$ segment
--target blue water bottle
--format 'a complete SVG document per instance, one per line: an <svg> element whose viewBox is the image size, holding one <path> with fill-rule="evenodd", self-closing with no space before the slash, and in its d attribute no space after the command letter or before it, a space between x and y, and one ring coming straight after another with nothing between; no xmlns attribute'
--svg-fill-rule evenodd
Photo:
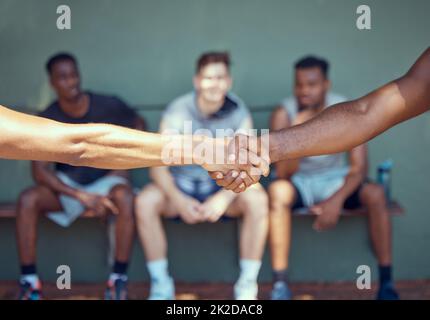
<svg viewBox="0 0 430 320"><path fill-rule="evenodd" d="M391 172L393 165L393 160L389 159L382 162L378 165L377 172L377 182L381 185L383 186L386 198L389 202L391 199Z"/></svg>

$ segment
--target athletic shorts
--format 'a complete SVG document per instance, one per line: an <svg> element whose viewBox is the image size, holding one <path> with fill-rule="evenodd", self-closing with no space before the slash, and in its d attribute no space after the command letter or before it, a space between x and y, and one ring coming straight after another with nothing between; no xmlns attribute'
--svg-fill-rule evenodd
<svg viewBox="0 0 430 320"><path fill-rule="evenodd" d="M296 191L296 199L291 209L301 211L297 209L308 208L325 200L332 196L335 193L344 185L345 178L349 171L349 168L345 167L328 171L321 174L307 175L297 174L292 177L292 182ZM362 204L359 197L362 187L370 181L367 179L362 183L356 189L344 202L344 208L352 210L362 207ZM303 210L303 212L307 212L307 210Z"/></svg>
<svg viewBox="0 0 430 320"><path fill-rule="evenodd" d="M209 197L213 195L223 188L217 185L214 180L210 179L204 180L193 180L186 177L178 176L174 176L176 186L184 193L189 196L197 200L202 203L206 201ZM220 221L227 221L233 219L224 215L220 219ZM183 220L179 217L175 217L170 219L179 222Z"/></svg>
<svg viewBox="0 0 430 320"><path fill-rule="evenodd" d="M57 177L65 184L76 189L105 196L109 194L110 190L117 185L128 184L128 180L123 177L111 175L107 175L87 185L82 185L76 182L63 173L57 171ZM64 211L51 212L46 216L62 227L68 227L81 215L85 212L85 208L79 201L72 197L65 195L60 195L59 199Z"/></svg>

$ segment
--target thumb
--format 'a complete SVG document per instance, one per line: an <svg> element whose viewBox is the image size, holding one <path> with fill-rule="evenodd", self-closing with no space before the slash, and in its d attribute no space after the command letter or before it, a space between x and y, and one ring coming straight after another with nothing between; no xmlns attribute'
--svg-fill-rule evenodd
<svg viewBox="0 0 430 320"><path fill-rule="evenodd" d="M236 134L228 146L228 161L230 161L234 163L238 160L239 154L239 150L243 149L246 150L248 149L248 136L243 134Z"/></svg>
<svg viewBox="0 0 430 320"><path fill-rule="evenodd" d="M107 198L103 198L102 202L105 207L110 210L113 214L117 215L119 214L119 210L118 209L111 200Z"/></svg>

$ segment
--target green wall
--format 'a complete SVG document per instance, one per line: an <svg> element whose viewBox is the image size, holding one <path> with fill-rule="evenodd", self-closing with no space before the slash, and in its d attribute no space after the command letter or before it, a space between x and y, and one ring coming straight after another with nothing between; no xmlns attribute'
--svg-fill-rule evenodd
<svg viewBox="0 0 430 320"><path fill-rule="evenodd" d="M331 76L334 91L355 98L405 72L414 59L429 45L430 2L391 0L365 1L372 8L372 31L358 31L355 25L357 7L363 1L325 0L292 1L280 0L255 0L107 1L72 1L0 0L0 103L20 110L35 111L43 109L53 97L44 70L44 64L48 56L60 50L72 51L79 59L84 87L95 91L117 94L139 110L147 119L152 130L156 128L162 106L190 89L195 60L202 51L213 49L230 50L233 60L234 89L255 111L253 115L258 128L267 128L270 111L279 100L291 93L293 61L305 54L313 53L327 57L332 63ZM394 159L393 194L407 209L407 215L393 219L395 277L400 278L430 278L430 255L427 248L430 241L430 215L427 211L430 154L427 148L430 141L430 117L426 115L392 129L369 144L372 176L378 163L387 158ZM291 263L291 277L293 281L354 279L356 267L361 264L376 266L369 247L365 218L344 218L335 231L317 235L311 228L311 218L295 219ZM237 274L237 224L233 223L192 227L168 222L172 272L180 279L195 281L204 279L233 281ZM98 221L79 221L66 231L47 221L41 222L39 264L43 278L54 279L56 266L64 263L72 265L72 276L75 281L103 280L107 272L103 226ZM0 160L0 201L14 201L22 189L32 184L28 162ZM13 220L3 219L0 223L0 279L14 279L19 271L16 258ZM56 29L56 6L69 3L72 11L72 30L60 31ZM132 279L147 279L142 253L137 242L130 271ZM147 171L136 169L133 173L134 185L140 186L147 181ZM266 251L261 280L270 280L270 265Z"/></svg>

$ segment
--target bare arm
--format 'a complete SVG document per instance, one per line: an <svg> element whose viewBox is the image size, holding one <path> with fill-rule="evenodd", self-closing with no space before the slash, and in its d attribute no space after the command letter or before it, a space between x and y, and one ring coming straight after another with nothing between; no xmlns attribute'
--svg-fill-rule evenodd
<svg viewBox="0 0 430 320"><path fill-rule="evenodd" d="M191 143L193 148L202 143L208 143L212 146L216 140L218 146L222 149L225 142L199 136L170 136L144 132L117 126L105 124L66 124L43 118L17 112L0 106L0 158L45 161L66 163L78 166L88 166L109 169L126 169L142 167L167 165L163 160L162 148L169 144L172 149L180 152L185 141ZM178 165L202 161L199 156L192 153L182 152ZM173 144L171 138L176 139Z"/></svg>
<svg viewBox="0 0 430 320"><path fill-rule="evenodd" d="M339 104L327 109L311 120L301 125L285 130L270 133L270 157L272 162L278 161L282 159L289 159L315 155L335 153L348 150L369 140L395 125L427 111L430 107L430 48L428 48L419 58L407 73L402 77L389 83L359 99Z"/></svg>

